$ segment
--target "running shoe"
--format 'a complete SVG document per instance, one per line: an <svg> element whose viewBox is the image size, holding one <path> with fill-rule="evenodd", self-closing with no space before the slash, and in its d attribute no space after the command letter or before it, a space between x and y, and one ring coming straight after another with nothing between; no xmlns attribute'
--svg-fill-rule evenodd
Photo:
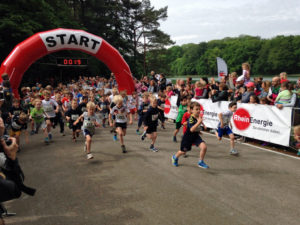
<svg viewBox="0 0 300 225"><path fill-rule="evenodd" d="M158 151L157 147L156 149L152 144L149 149L150 150L154 152L158 152Z"/></svg>
<svg viewBox="0 0 300 225"><path fill-rule="evenodd" d="M115 141L119 140L117 138L117 135L113 135L113 140Z"/></svg>
<svg viewBox="0 0 300 225"><path fill-rule="evenodd" d="M238 151L234 149L231 149L230 152L231 155L237 155L238 153Z"/></svg>
<svg viewBox="0 0 300 225"><path fill-rule="evenodd" d="M161 125L162 130L163 129L166 129L164 125Z"/></svg>
<svg viewBox="0 0 300 225"><path fill-rule="evenodd" d="M178 157L177 159L175 155L173 155L172 158L172 164L177 167L178 167Z"/></svg>
<svg viewBox="0 0 300 225"><path fill-rule="evenodd" d="M144 133L142 136L141 134L141 140L144 141L146 136Z"/></svg>
<svg viewBox="0 0 300 225"><path fill-rule="evenodd" d="M198 162L198 166L202 168L207 169L209 168L209 166L205 164L203 160L201 160Z"/></svg>
<svg viewBox="0 0 300 225"><path fill-rule="evenodd" d="M65 134L66 133L62 132L62 136L65 136Z"/></svg>
<svg viewBox="0 0 300 225"><path fill-rule="evenodd" d="M173 142L177 142L177 140L176 136L173 136Z"/></svg>
<svg viewBox="0 0 300 225"><path fill-rule="evenodd" d="M138 135L140 135L140 132L137 128L136 133Z"/></svg>
<svg viewBox="0 0 300 225"><path fill-rule="evenodd" d="M300 150L298 150L297 156L300 156Z"/></svg>
<svg viewBox="0 0 300 225"><path fill-rule="evenodd" d="M127 151L125 145L123 145L121 146L122 152L123 153L127 153Z"/></svg>
<svg viewBox="0 0 300 225"><path fill-rule="evenodd" d="M47 137L45 137L44 142L47 144L49 144L49 138Z"/></svg>
<svg viewBox="0 0 300 225"><path fill-rule="evenodd" d="M102 128L106 128L106 126L104 122L102 126L104 127Z"/></svg>
<svg viewBox="0 0 300 225"><path fill-rule="evenodd" d="M92 153L88 153L87 156L88 161L89 159L93 159L93 157Z"/></svg>
<svg viewBox="0 0 300 225"><path fill-rule="evenodd" d="M35 133L35 131L33 130L31 130L30 135L34 135Z"/></svg>
<svg viewBox="0 0 300 225"><path fill-rule="evenodd" d="M50 132L48 135L49 140L52 140L52 134Z"/></svg>

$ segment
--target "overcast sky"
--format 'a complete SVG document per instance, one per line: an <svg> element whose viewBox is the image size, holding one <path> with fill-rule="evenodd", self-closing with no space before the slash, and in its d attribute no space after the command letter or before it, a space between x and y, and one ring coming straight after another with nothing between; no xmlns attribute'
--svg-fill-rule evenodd
<svg viewBox="0 0 300 225"><path fill-rule="evenodd" d="M236 37L242 34L246 34L254 36L259 36L263 38L270 38L279 35L300 35L300 0L151 0L152 5L157 9L168 5L168 17L166 21L161 21L161 29L165 32L170 35L172 40L176 41L176 45L181 45L187 43L198 43L204 41L219 39L226 37Z"/></svg>

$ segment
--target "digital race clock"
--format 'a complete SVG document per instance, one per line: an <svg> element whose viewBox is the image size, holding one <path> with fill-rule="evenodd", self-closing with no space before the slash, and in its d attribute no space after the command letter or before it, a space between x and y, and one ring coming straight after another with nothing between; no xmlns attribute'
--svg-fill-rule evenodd
<svg viewBox="0 0 300 225"><path fill-rule="evenodd" d="M60 66L87 66L88 62L88 60L87 59L79 58L57 58L56 61L57 61L57 65Z"/></svg>

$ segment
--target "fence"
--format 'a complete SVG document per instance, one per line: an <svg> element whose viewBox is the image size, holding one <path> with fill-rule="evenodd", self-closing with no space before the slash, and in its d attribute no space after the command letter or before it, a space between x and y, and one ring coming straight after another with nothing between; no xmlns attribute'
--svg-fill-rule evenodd
<svg viewBox="0 0 300 225"><path fill-rule="evenodd" d="M232 129L235 134L284 146L289 146L290 144L291 129L292 121L296 122L300 120L298 112L293 112L293 108L287 107L280 109L274 106L266 105L238 103L238 108L231 120ZM201 111L203 114L203 123L209 128L217 128L219 122L218 113L223 112L228 110L229 101L222 101L213 103L210 99L202 99L198 100L194 99L191 101L197 101L201 106ZM176 96L172 96L171 100L165 105L165 117L174 119L177 115Z"/></svg>

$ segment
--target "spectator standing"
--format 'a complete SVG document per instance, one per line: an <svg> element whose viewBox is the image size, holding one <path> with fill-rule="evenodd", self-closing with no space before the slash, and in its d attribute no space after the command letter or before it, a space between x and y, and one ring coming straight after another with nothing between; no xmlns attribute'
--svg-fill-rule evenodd
<svg viewBox="0 0 300 225"><path fill-rule="evenodd" d="M252 95L256 95L254 93L254 88L255 86L253 82L248 82L246 85L247 90L246 92L242 94L241 102L244 103L249 103L250 99L251 94Z"/></svg>
<svg viewBox="0 0 300 225"><path fill-rule="evenodd" d="M274 105L274 103L279 93L280 89L280 78L277 76L275 76L272 80L272 86L270 87L269 92L267 98L271 105Z"/></svg>

